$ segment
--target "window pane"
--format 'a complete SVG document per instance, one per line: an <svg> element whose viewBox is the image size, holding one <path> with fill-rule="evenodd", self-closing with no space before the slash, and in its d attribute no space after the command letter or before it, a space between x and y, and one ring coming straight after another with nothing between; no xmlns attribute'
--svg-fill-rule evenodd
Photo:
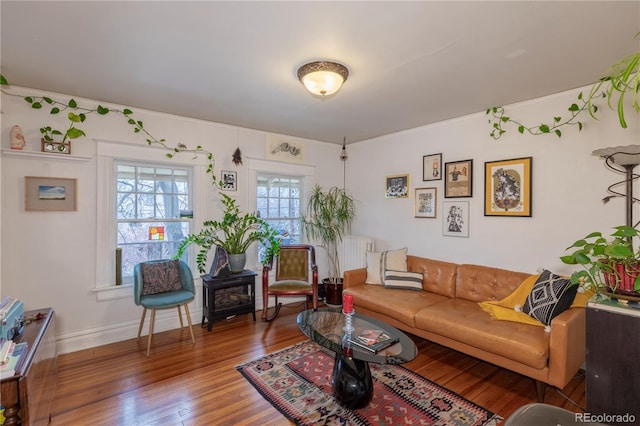
<svg viewBox="0 0 640 426"><path fill-rule="evenodd" d="M148 260L173 258L181 241L190 233L190 223L188 219L180 219L180 210L191 210L190 189L190 173L188 169L173 169L165 167L140 166L129 164L117 164L117 173L115 205L117 224L117 245L122 251L123 282L131 282L133 269L136 264ZM188 261L188 254L183 260Z"/></svg>

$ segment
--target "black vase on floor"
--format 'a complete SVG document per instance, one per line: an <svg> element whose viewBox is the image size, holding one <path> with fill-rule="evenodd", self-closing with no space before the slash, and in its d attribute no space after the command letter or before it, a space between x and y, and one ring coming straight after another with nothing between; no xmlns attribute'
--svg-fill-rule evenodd
<svg viewBox="0 0 640 426"><path fill-rule="evenodd" d="M327 304L334 305L342 305L342 300L343 282L341 278L335 283L330 282L328 278L323 280L323 285L326 297L325 300Z"/></svg>

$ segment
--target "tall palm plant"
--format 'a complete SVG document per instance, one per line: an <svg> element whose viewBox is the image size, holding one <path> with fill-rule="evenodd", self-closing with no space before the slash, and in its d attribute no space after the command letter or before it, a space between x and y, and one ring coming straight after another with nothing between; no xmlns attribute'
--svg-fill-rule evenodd
<svg viewBox="0 0 640 426"><path fill-rule="evenodd" d="M302 222L308 237L312 239L321 241L321 245L325 250L327 254L329 270L328 275L329 282L336 283L340 281L340 268L338 254L338 245L347 231L351 230L351 225L356 216L355 202L352 196L344 189L332 187L325 191L317 184L309 195L306 210L306 214L302 215Z"/></svg>

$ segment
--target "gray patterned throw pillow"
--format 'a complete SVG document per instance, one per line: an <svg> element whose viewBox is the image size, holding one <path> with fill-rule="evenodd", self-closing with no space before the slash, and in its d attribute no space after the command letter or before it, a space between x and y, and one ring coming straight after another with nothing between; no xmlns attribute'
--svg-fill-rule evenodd
<svg viewBox="0 0 640 426"><path fill-rule="evenodd" d="M570 307L575 297L577 290L577 285L571 285L569 280L554 274L545 269L540 275L533 287L524 304L523 311L532 317L537 319L546 325L550 325L552 319Z"/></svg>

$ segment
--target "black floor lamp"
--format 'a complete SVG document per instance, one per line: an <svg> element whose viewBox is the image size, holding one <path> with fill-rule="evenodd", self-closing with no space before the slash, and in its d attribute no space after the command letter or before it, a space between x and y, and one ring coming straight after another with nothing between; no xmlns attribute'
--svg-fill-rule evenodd
<svg viewBox="0 0 640 426"><path fill-rule="evenodd" d="M606 197L602 200L606 203L612 198L620 196L626 197L626 225L632 227L637 226L633 222L633 202L640 202L640 199L633 196L633 184L634 180L640 177L640 175L634 173L634 169L640 162L640 145L630 145L626 146L621 146L605 148L593 151L592 154L605 159L605 165L610 169L614 171L625 175L625 179L621 181L614 183L607 188L607 191L613 195ZM625 193L618 192L612 188L621 185L625 185Z"/></svg>

